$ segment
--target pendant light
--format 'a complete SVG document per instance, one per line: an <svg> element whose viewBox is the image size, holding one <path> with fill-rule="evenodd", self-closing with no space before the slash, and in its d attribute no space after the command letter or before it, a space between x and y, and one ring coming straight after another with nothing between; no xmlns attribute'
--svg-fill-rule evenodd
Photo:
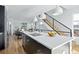
<svg viewBox="0 0 79 59"><path fill-rule="evenodd" d="M60 6L56 6L54 13L51 15L55 15L54 16L63 14L63 8Z"/></svg>

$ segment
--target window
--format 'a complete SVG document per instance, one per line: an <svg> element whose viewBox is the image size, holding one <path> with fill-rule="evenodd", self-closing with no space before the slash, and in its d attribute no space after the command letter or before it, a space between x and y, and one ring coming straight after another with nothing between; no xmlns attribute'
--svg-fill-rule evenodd
<svg viewBox="0 0 79 59"><path fill-rule="evenodd" d="M74 22L75 21L79 21L79 14L74 14L73 17Z"/></svg>
<svg viewBox="0 0 79 59"><path fill-rule="evenodd" d="M78 14L74 14L73 17L73 22L74 20L73 24L75 25L79 25L79 12Z"/></svg>

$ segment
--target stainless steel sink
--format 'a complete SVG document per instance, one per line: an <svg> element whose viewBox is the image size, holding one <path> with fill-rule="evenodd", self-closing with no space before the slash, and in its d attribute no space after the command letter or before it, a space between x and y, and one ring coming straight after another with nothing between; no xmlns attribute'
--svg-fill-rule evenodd
<svg viewBox="0 0 79 59"><path fill-rule="evenodd" d="M36 36L41 36L43 34L37 33L33 33L29 35Z"/></svg>

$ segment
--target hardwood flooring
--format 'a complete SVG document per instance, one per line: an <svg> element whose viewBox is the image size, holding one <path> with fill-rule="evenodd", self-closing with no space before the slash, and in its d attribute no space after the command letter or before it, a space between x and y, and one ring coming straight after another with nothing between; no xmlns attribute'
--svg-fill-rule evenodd
<svg viewBox="0 0 79 59"><path fill-rule="evenodd" d="M9 41L9 43L8 48L4 49L5 50L0 50L0 54L25 54L25 52L22 45L22 39L17 39L17 37L15 36L10 36ZM75 41L72 43L72 53L75 54L79 54L79 45L77 45Z"/></svg>
<svg viewBox="0 0 79 59"><path fill-rule="evenodd" d="M0 54L24 54L25 53L23 48L22 45L22 39L17 39L17 37L15 36L10 36L9 40L9 44L8 48L5 49L0 51Z"/></svg>
<svg viewBox="0 0 79 59"><path fill-rule="evenodd" d="M73 41L72 46L72 53L75 54L79 54L79 45L77 45L75 41Z"/></svg>

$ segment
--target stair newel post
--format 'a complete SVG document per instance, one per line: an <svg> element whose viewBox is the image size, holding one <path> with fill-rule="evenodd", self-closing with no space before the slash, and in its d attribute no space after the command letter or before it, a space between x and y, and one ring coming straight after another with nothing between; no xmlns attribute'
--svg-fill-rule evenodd
<svg viewBox="0 0 79 59"><path fill-rule="evenodd" d="M72 37L72 30L70 30L70 37Z"/></svg>

